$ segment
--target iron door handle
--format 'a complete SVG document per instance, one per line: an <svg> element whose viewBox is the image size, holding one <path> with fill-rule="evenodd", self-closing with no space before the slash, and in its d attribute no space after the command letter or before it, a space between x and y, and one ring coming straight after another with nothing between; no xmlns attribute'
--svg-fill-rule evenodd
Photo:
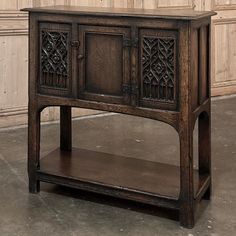
<svg viewBox="0 0 236 236"><path fill-rule="evenodd" d="M84 55L80 54L79 54L77 58L79 59L77 60L80 60L84 59Z"/></svg>

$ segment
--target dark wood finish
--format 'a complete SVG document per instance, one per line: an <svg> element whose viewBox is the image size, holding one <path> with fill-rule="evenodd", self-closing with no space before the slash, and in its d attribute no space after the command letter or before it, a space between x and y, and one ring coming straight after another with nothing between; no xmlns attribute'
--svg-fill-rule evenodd
<svg viewBox="0 0 236 236"><path fill-rule="evenodd" d="M141 91L140 98L140 105L146 107L162 108L163 109L176 110L177 106L178 83L177 76L178 76L177 69L178 68L177 61L178 51L177 53L178 37L178 31L168 31L152 29L140 29L140 41L141 45L140 50L140 76L141 79L140 84Z"/></svg>
<svg viewBox="0 0 236 236"><path fill-rule="evenodd" d="M38 82L39 92L42 93L60 96L70 96L72 83L71 78L71 67L70 63L71 59L71 49L70 44L72 40L71 35L71 26L64 24L59 24L39 23L39 53L40 57L39 74L39 84Z"/></svg>
<svg viewBox="0 0 236 236"><path fill-rule="evenodd" d="M78 183L78 188L88 190L84 185L87 182L97 186L102 185L103 187L108 189L113 188L120 191L120 195L123 191L130 192L131 198L133 192L145 193L151 196L165 199L167 202L172 200L172 207L178 210L179 204L178 200L180 189L179 177L180 175L180 167L161 163L131 158L93 151L83 149L73 148L71 152L63 151L57 149L41 159L40 170L37 171L37 175L42 176L57 176L64 179L76 180ZM206 174L201 176L196 169L194 172L194 198L196 199L201 192L204 184L208 180L209 176ZM117 194L112 194L112 192L108 195L117 196ZM141 201L135 198L132 200ZM50 178L46 181L50 183Z"/></svg>
<svg viewBox="0 0 236 236"><path fill-rule="evenodd" d="M54 183L159 206L179 210L180 222L182 226L190 228L194 226L196 207L202 198L209 199L211 194L211 161L210 124L211 120L210 87L210 28L212 12L198 12L190 10L152 10L70 7L62 6L25 9L30 13L30 22L29 105L29 131L28 154L29 191L35 193L39 191L39 181ZM79 149L72 149L71 130L71 107L89 108L121 113L144 117L161 121L171 125L178 132L180 141L180 163L179 167ZM61 125L60 130L61 134L60 148L40 160L40 113L46 106L60 106ZM199 118L199 170L193 170L193 131L197 118Z"/></svg>
<svg viewBox="0 0 236 236"><path fill-rule="evenodd" d="M117 27L104 27L80 25L78 30L79 32L79 38L80 46L78 58L79 60L79 78L84 78L79 81L79 98L87 100L91 100L105 102L123 104L129 104L130 100L130 96L124 87L130 85L130 51L126 42L130 40L130 29Z"/></svg>
<svg viewBox="0 0 236 236"><path fill-rule="evenodd" d="M118 8L110 8L86 7L70 6L60 5L58 6L51 6L43 7L27 8L23 10L26 11L42 13L65 14L71 15L92 16L107 16L128 17L151 18L172 19L183 20L195 20L214 15L216 13L209 11L195 11L190 9L186 10L164 9L159 10L157 9L152 9Z"/></svg>
<svg viewBox="0 0 236 236"><path fill-rule="evenodd" d="M72 147L72 126L71 108L72 107L65 106L61 106L60 109L60 149L66 151L70 151Z"/></svg>

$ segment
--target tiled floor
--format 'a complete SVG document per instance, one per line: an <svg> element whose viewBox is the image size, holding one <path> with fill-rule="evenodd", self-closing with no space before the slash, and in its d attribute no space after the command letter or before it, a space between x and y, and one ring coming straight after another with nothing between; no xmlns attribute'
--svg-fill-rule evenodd
<svg viewBox="0 0 236 236"><path fill-rule="evenodd" d="M41 184L41 192L36 195L29 194L27 187L26 159L27 155L27 128L0 130L0 236L52 236L56 235L65 236L101 236L123 235L142 236L165 236L182 235L190 236L194 235L205 236L231 236L236 235L236 131L236 97L226 99L214 101L212 105L212 152L213 184L213 196L211 202L203 201L200 210L199 218L194 229L190 230L181 228L178 222L157 216L154 209L146 206L142 206L112 199L102 196L46 184ZM133 157L178 164L178 137L175 131L165 124L146 119L120 115L108 115L110 116L91 117L74 121L73 126L74 146ZM56 148L59 142L59 124L42 125L42 155Z"/></svg>

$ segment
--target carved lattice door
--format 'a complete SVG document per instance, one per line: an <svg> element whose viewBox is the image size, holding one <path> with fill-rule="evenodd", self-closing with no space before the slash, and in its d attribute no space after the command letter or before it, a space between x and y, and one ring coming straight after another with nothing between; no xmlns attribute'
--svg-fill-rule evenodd
<svg viewBox="0 0 236 236"><path fill-rule="evenodd" d="M40 43L39 52L39 71L38 88L41 93L48 93L59 96L71 96L71 82L72 84L71 72L71 26L66 24L59 24L55 23L51 24L47 23L40 23L39 30L39 39Z"/></svg>
<svg viewBox="0 0 236 236"><path fill-rule="evenodd" d="M141 90L140 93L140 104L143 106L147 106L151 107L171 109L171 110L176 109L177 103L177 97L178 83L177 79L178 75L177 70L177 47L178 39L177 32L173 31L153 30L149 30L145 29L140 31L140 78L141 76L140 85Z"/></svg>

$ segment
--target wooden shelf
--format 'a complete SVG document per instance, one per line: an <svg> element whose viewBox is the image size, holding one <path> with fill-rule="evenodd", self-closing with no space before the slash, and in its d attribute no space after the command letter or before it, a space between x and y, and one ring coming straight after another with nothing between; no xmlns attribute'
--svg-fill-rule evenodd
<svg viewBox="0 0 236 236"><path fill-rule="evenodd" d="M39 181L55 183L101 193L117 197L134 200L164 207L166 206L178 209L179 207L178 203L180 184L180 170L178 166L171 165L131 158L82 149L73 148L71 152L57 149L40 160L40 169L37 173ZM208 179L207 176L199 176L198 171L195 171L194 176L195 196L200 195L199 190L203 191L207 186ZM132 196L128 194L132 192Z"/></svg>

